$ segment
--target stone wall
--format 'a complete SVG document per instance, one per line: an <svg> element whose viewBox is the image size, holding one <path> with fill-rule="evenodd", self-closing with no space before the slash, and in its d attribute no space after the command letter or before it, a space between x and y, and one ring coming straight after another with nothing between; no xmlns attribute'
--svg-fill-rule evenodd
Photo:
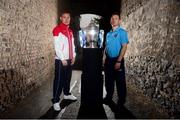
<svg viewBox="0 0 180 120"><path fill-rule="evenodd" d="M169 109L173 113L180 110L180 48L180 11L180 1L178 0L126 0L122 0L121 12L122 22L122 26L128 31L130 44L129 44L126 56L126 63L127 69L126 69L128 76L127 80L132 84L134 84L144 92L148 96L159 103L164 107Z"/></svg>
<svg viewBox="0 0 180 120"><path fill-rule="evenodd" d="M6 111L9 108L16 104L26 96L30 93L31 90L40 85L44 81L48 80L52 80L53 76L54 64L54 56L52 30L56 24L57 18L57 4L56 0L0 0L0 112Z"/></svg>

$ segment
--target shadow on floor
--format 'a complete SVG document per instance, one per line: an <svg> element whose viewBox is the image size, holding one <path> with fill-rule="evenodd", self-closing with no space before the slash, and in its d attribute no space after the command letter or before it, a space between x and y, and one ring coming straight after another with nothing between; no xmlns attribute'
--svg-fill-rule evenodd
<svg viewBox="0 0 180 120"><path fill-rule="evenodd" d="M117 106L117 104L112 101L112 102L107 105L111 108L112 112L114 112L116 120L117 119L136 119L136 117L124 106Z"/></svg>
<svg viewBox="0 0 180 120"><path fill-rule="evenodd" d="M173 117L174 115L174 119L180 119L180 111L175 111Z"/></svg>
<svg viewBox="0 0 180 120"><path fill-rule="evenodd" d="M122 106L120 109L119 108L117 112L115 112L115 118L118 119L135 119L136 118L126 107Z"/></svg>
<svg viewBox="0 0 180 120"><path fill-rule="evenodd" d="M78 113L77 119L107 119L107 117L105 111L103 107L103 105L98 105L90 104L92 105L84 104L86 105L81 105Z"/></svg>
<svg viewBox="0 0 180 120"><path fill-rule="evenodd" d="M61 111L56 111L53 109L53 105L45 114L40 117L40 119L52 119L56 118ZM74 102L77 100L74 101L70 100L65 100L63 99L60 104L61 110L68 106Z"/></svg>

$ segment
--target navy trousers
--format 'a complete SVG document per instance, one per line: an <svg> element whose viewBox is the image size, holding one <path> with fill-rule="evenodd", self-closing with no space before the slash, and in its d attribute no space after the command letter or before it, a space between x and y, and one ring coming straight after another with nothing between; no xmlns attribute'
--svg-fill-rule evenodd
<svg viewBox="0 0 180 120"><path fill-rule="evenodd" d="M126 88L125 73L124 59L122 59L120 68L121 69L117 70L116 71L114 67L116 62L118 58L111 58L107 57L105 61L105 85L107 93L106 98L108 100L112 100L112 98L114 91L114 83L116 82L117 91L118 97L118 104L123 105L125 103L126 99L126 90L127 92Z"/></svg>
<svg viewBox="0 0 180 120"><path fill-rule="evenodd" d="M60 100L60 96L62 92L63 89L64 95L68 95L72 94L70 92L70 84L71 80L72 72L71 60L67 60L68 64L67 66L63 66L62 62L60 61L62 60L55 59L55 76L53 86L53 97L52 102L55 103L59 102Z"/></svg>

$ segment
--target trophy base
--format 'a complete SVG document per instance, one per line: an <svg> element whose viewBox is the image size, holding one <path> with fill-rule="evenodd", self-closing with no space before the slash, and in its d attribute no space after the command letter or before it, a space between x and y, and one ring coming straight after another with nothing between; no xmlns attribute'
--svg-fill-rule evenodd
<svg viewBox="0 0 180 120"><path fill-rule="evenodd" d="M86 48L99 48L98 45L99 44L95 41L91 41L86 43Z"/></svg>

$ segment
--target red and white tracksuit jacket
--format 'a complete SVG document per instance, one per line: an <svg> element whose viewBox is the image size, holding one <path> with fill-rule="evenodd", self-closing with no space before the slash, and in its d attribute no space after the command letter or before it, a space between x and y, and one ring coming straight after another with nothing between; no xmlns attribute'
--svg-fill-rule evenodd
<svg viewBox="0 0 180 120"><path fill-rule="evenodd" d="M53 29L54 44L55 46L55 54L56 52L55 59L63 60L66 60L75 58L76 54L75 52L74 39L72 30L69 27L69 26L62 23L58 25Z"/></svg>

